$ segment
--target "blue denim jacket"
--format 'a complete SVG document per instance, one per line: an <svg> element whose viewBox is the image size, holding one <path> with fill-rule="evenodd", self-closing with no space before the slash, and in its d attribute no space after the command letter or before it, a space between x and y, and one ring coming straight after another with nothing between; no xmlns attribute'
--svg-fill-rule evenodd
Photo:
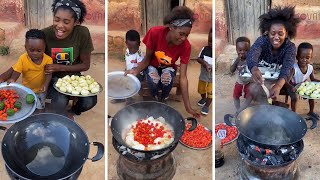
<svg viewBox="0 0 320 180"><path fill-rule="evenodd" d="M287 37L285 40L281 47L280 46L279 53L276 55L272 55L272 45L270 41L269 40L267 35L264 35L259 37L252 46L247 54L247 59L246 59L248 67L250 71L254 66L258 66L259 61L263 60L270 64L275 63L283 66L282 67L280 73L279 78L284 78L287 82L290 75L290 71L293 67L293 65L295 62L296 52L296 48L294 43L292 43Z"/></svg>

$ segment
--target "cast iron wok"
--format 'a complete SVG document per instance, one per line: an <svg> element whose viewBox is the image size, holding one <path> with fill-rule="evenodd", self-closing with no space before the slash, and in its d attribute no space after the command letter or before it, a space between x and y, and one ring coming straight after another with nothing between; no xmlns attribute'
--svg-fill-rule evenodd
<svg viewBox="0 0 320 180"><path fill-rule="evenodd" d="M30 116L22 121L16 123L9 128L5 134L2 143L2 155L6 165L15 175L21 179L52 179L56 180L61 179L66 179L79 171L87 159L94 161L98 161L103 157L104 151L104 145L98 142L89 143L87 135L85 133L77 123L62 115L46 113ZM98 147L97 153L95 157L91 158L88 157L90 148L90 143Z"/></svg>
<svg viewBox="0 0 320 180"><path fill-rule="evenodd" d="M278 146L292 144L297 142L303 138L307 131L307 126L304 119L300 116L294 112L288 109L282 107L270 105L259 105L250 107L242 111L236 118L235 124L241 134L250 139L258 143L267 145ZM224 118L225 123L230 126L234 125L229 121L231 115L227 114Z"/></svg>
<svg viewBox="0 0 320 180"><path fill-rule="evenodd" d="M126 130L130 129L130 125L135 122L139 119L143 119L152 116L156 119L156 118L163 117L168 124L173 128L174 134L174 141L168 146L158 150L151 150L147 152L153 152L163 150L171 147L178 143L185 130L185 121L181 114L177 111L171 107L165 104L153 101L143 101L145 102L140 102L129 105L118 111L112 119L111 123L111 127L112 133L115 139L121 144L127 147L136 151L142 152L146 152L146 151L133 148L129 146L125 143L124 139L126 132ZM192 121L192 127L189 129L190 131L196 128L197 123L196 119L192 118L186 118Z"/></svg>

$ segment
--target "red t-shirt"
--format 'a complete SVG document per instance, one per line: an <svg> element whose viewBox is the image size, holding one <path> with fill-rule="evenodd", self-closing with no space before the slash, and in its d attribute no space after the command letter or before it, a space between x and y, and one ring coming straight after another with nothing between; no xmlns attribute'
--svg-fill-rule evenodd
<svg viewBox="0 0 320 180"><path fill-rule="evenodd" d="M184 64L188 64L191 52L191 46L188 40L186 40L180 45L176 46L176 45L169 47L167 42L166 40L166 36L169 31L169 28L164 26L157 26L151 28L144 37L143 42L149 50L153 50L154 54L151 60L151 65L157 68L172 67L176 70L176 62L180 56L180 63Z"/></svg>

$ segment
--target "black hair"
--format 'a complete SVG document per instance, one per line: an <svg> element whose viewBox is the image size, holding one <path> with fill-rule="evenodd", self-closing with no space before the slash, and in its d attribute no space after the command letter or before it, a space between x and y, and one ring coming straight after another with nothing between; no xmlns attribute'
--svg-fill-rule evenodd
<svg viewBox="0 0 320 180"><path fill-rule="evenodd" d="M54 1L51 7L52 7L52 11L55 15L57 11L57 10L61 8L62 9L66 9L70 10L73 14L73 18L76 20L78 20L80 24L84 22L84 17L86 16L87 12L86 7L83 2L82 2L79 0L69 0L71 1L77 5L81 10L80 18L78 19L76 14L72 9L71 7L63 5L56 8L55 9L56 4L61 0L54 0Z"/></svg>
<svg viewBox="0 0 320 180"><path fill-rule="evenodd" d="M306 42L301 43L298 47L297 52L298 55L300 53L301 49L311 49L313 52L313 47L310 43Z"/></svg>
<svg viewBox="0 0 320 180"><path fill-rule="evenodd" d="M31 29L27 31L25 37L27 39L41 39L45 40L45 36L44 32L38 29Z"/></svg>
<svg viewBox="0 0 320 180"><path fill-rule="evenodd" d="M243 37L239 37L236 39L236 43L241 42L245 42L249 43L250 46L250 42L249 38L242 36Z"/></svg>
<svg viewBox="0 0 320 180"><path fill-rule="evenodd" d="M298 24L300 21L299 17L295 16L295 6L287 6L282 8L278 6L276 7L270 10L270 11L264 14L259 17L260 22L259 27L261 34L264 34L269 31L272 25L275 24L279 24L277 23L284 25L285 28L288 33L288 37L291 39L295 37L296 35L297 28Z"/></svg>
<svg viewBox="0 0 320 180"><path fill-rule="evenodd" d="M127 31L125 36L126 40L132 41L136 41L140 42L140 35L137 31L132 29L132 30Z"/></svg>
<svg viewBox="0 0 320 180"><path fill-rule="evenodd" d="M166 25L170 24L173 20L182 19L191 19L192 23L193 22L195 21L194 16L194 15L193 11L189 8L185 6L177 6L173 8L169 15L166 16L163 20L163 24Z"/></svg>

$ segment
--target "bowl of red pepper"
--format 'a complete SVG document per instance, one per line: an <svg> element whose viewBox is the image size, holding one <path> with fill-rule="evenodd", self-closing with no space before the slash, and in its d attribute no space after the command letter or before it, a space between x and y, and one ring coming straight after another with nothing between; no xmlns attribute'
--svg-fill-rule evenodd
<svg viewBox="0 0 320 180"><path fill-rule="evenodd" d="M190 123L186 123L186 130L185 130L183 135L179 141L181 144L189 148L197 150L202 150L210 148L212 145L212 131L208 128L203 125L198 123L196 128L192 131L188 131L188 130L191 126L191 124Z"/></svg>

